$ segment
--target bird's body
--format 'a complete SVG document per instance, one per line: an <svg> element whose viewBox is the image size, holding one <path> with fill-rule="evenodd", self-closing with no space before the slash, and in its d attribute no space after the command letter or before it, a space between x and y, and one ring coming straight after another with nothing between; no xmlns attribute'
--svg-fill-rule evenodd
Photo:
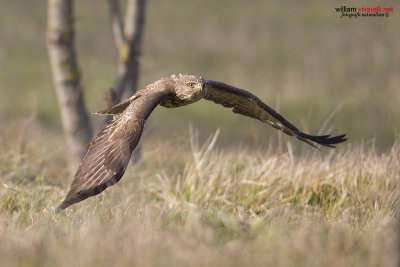
<svg viewBox="0 0 400 267"><path fill-rule="evenodd" d="M186 74L176 74L161 79L140 90L131 97L117 105L99 112L96 114L108 114L113 115L113 119L106 124L92 141L87 153L78 169L66 198L56 210L59 211L90 196L98 194L121 179L125 171L132 153L140 138L146 121L153 110L158 105L170 108L184 106L198 101L203 98L233 109L233 112L257 119L274 127L315 147L315 143L326 146L331 147L335 144L345 141L344 135L333 137L329 135L321 136L311 136L302 132L254 95L247 91L219 82L204 79L198 76Z"/></svg>

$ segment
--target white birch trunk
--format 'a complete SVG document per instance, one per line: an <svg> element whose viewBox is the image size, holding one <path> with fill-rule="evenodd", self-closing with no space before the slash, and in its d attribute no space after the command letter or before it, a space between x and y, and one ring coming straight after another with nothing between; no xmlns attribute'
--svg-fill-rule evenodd
<svg viewBox="0 0 400 267"><path fill-rule="evenodd" d="M73 8L72 0L48 0L47 44L49 56L53 77L54 86L57 94L60 111L63 130L68 150L68 161L71 172L75 172L88 147L92 134L90 122L86 110L83 98L82 89L80 82L80 75L78 67L74 45Z"/></svg>

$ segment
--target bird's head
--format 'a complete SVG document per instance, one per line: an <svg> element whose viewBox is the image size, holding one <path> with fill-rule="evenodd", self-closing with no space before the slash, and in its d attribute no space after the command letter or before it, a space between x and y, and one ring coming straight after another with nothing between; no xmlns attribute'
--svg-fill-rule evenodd
<svg viewBox="0 0 400 267"><path fill-rule="evenodd" d="M198 101L206 95L207 91L207 85L205 81L202 77L194 75L188 74L176 74L165 78L165 80L174 94L174 97L166 101L169 103L161 103L161 105L166 106L174 107L181 106L193 103Z"/></svg>

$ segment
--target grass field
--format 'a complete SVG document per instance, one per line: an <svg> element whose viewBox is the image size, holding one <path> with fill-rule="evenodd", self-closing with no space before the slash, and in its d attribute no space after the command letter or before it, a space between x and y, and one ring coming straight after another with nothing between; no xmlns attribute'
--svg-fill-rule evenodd
<svg viewBox="0 0 400 267"><path fill-rule="evenodd" d="M17 125L19 136L12 135L12 130L0 133L0 176L0 256L3 266L133 266L356 266L396 266L397 254L397 227L395 216L399 208L400 172L400 143L396 143L388 153L377 153L372 142L356 146L345 145L338 149L324 152L308 149L297 156L293 155L290 142L282 153L272 145L269 150L254 150L244 149L226 150L216 149L217 133L204 143L199 143L194 133L188 141L174 140L145 144L143 158L136 166L130 167L122 182L98 196L76 205L60 214L55 214L54 210L68 190L68 179L61 149L53 150L54 140L43 134L41 129L36 129L25 137L24 124Z"/></svg>
<svg viewBox="0 0 400 267"><path fill-rule="evenodd" d="M144 155L137 165L129 167L121 182L99 195L55 215L54 209L65 196L70 183L56 100L52 85L45 43L46 1L0 1L0 266L339 266L398 266L399 237L400 147L399 131L400 119L400 37L397 33L400 20L396 1L388 1L381 5L395 6L395 12L388 18L339 19L332 3L317 1L258 1L206 0L191 2L182 0L149 2L142 61L141 86L175 72L190 72L251 90L295 124L309 133L327 132L348 134L349 141L336 149L319 151L299 143L254 120L241 117L205 101L179 109L158 108L150 117L142 142ZM106 1L99 1L93 9L94 1L78 0L76 4L77 47L88 109L93 112L104 107L104 92L114 83L116 55L110 30ZM353 2L349 6L377 6L375 1ZM102 121L93 117L96 129Z"/></svg>

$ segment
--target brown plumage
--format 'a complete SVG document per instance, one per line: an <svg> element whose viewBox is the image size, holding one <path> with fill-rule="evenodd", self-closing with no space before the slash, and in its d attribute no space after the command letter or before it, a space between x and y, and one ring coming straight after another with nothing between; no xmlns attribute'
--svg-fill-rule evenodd
<svg viewBox="0 0 400 267"><path fill-rule="evenodd" d="M130 157L140 138L145 123L150 114L158 104L169 108L182 106L196 102L203 98L233 109L233 112L247 116L268 124L315 147L315 144L331 147L336 144L346 141L345 135L330 137L330 135L316 136L305 134L250 92L217 81L205 80L201 77L187 74L176 74L159 80L147 86L128 99L117 105L99 112L96 114L113 114L113 119L106 124L92 141L86 155L76 173L67 196L57 209L58 212L75 203L97 194L119 181L123 175L129 162Z"/></svg>

